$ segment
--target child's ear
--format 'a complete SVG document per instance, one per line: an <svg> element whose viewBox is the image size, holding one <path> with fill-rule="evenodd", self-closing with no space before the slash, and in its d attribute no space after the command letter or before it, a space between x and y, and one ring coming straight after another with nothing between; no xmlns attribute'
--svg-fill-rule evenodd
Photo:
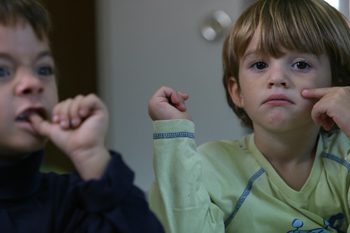
<svg viewBox="0 0 350 233"><path fill-rule="evenodd" d="M232 77L231 77L228 82L228 89L230 93L231 98L235 105L241 108L244 108L244 100L242 95L241 92L240 88L236 80L236 78Z"/></svg>

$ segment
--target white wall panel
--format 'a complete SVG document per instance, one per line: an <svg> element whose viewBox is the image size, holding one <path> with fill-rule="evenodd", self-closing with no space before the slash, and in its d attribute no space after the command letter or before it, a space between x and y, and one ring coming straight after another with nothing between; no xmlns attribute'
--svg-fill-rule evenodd
<svg viewBox="0 0 350 233"><path fill-rule="evenodd" d="M238 139L246 132L226 103L223 87L221 83L222 73L221 58L222 40L211 42L206 41L200 33L199 26L204 17L215 10L224 10L235 20L247 2L241 3L235 0L179 0L175 1L165 0L98 0L98 43L99 91L101 96L109 107L111 116L110 131L108 142L109 147L122 153L126 162L136 173L136 184L147 192L154 177L152 163L153 152L152 135L152 121L148 116L147 109L148 101L156 90L163 85L170 86L178 90L189 94L190 98L187 102L188 109L194 120L196 127L196 140L198 145L208 141L226 139Z"/></svg>

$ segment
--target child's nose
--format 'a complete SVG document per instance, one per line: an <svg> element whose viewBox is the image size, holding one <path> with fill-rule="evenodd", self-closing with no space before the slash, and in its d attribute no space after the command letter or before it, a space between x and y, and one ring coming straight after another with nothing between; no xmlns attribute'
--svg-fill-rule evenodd
<svg viewBox="0 0 350 233"><path fill-rule="evenodd" d="M289 88L289 81L287 76L288 76L287 72L282 68L277 68L273 70L269 76L267 84L269 88L270 88L274 87L272 86L279 87Z"/></svg>
<svg viewBox="0 0 350 233"><path fill-rule="evenodd" d="M37 95L43 93L44 89L44 87L40 79L33 74L28 74L26 75L21 77L16 87L16 95L20 96L27 95Z"/></svg>
<svg viewBox="0 0 350 233"><path fill-rule="evenodd" d="M278 87L282 86L283 87L288 88L289 86L287 82L287 81L280 79L275 79L271 80L268 84L268 85L270 88L274 86Z"/></svg>

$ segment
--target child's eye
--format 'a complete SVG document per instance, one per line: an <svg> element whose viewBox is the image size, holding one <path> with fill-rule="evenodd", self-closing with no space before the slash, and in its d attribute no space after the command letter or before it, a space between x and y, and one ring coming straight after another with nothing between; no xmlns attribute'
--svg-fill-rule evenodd
<svg viewBox="0 0 350 233"><path fill-rule="evenodd" d="M0 77L5 77L9 75L9 73L6 69L2 68L0 68Z"/></svg>
<svg viewBox="0 0 350 233"><path fill-rule="evenodd" d="M256 62L252 64L251 67L258 70L262 70L268 67L268 65L264 62Z"/></svg>
<svg viewBox="0 0 350 233"><path fill-rule="evenodd" d="M307 62L303 61L299 61L301 62L297 62L293 65L295 68L303 70L309 68L310 66Z"/></svg>
<svg viewBox="0 0 350 233"><path fill-rule="evenodd" d="M36 74L42 76L49 76L53 74L54 72L52 67L48 66L43 66L45 67L40 67L36 70Z"/></svg>

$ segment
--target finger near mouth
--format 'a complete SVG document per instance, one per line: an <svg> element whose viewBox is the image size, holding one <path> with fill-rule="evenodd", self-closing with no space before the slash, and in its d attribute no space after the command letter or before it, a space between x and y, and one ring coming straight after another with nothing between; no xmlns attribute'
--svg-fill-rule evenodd
<svg viewBox="0 0 350 233"><path fill-rule="evenodd" d="M34 115L38 116L43 117L41 113L37 111L31 110L29 111L27 111L22 114L16 118L16 121L19 122L30 122L28 123L32 122L30 120L31 116L35 116Z"/></svg>

